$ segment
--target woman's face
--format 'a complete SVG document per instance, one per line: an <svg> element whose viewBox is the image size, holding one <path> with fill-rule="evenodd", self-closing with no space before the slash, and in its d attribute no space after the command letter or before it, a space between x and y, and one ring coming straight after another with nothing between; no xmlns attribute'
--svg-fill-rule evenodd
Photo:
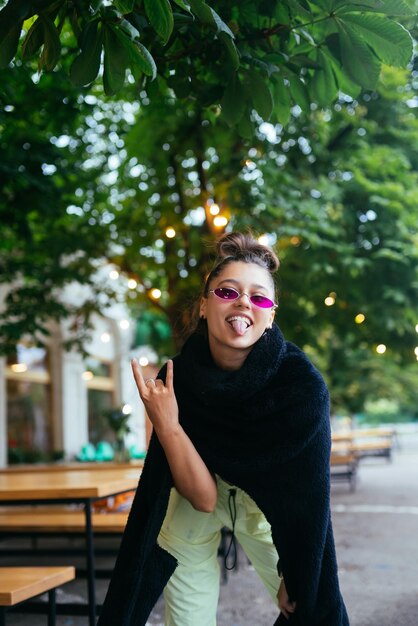
<svg viewBox="0 0 418 626"><path fill-rule="evenodd" d="M224 369L238 369L242 365L253 346L263 334L266 329L271 327L274 319L274 308L263 308L258 306L250 301L249 296L260 295L265 296L274 302L274 290L270 275L267 270L253 263L237 262L231 262L210 283L208 296L203 298L200 307L200 315L207 319L209 345L215 362L218 366ZM224 300L216 296L212 290L219 288L233 288L242 295L234 300Z"/></svg>

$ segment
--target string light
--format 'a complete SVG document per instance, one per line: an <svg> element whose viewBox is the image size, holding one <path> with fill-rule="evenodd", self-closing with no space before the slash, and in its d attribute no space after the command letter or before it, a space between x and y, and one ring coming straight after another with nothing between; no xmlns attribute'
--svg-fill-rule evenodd
<svg viewBox="0 0 418 626"><path fill-rule="evenodd" d="M93 372L89 371L86 371L82 373L82 378L86 381L92 380L94 377L94 376Z"/></svg>
<svg viewBox="0 0 418 626"><path fill-rule="evenodd" d="M300 245L301 241L301 238L297 236L292 236L290 239L290 243L295 246L296 246Z"/></svg>
<svg viewBox="0 0 418 626"><path fill-rule="evenodd" d="M416 348L415 346L414 352L418 359L418 345Z"/></svg>
<svg viewBox="0 0 418 626"><path fill-rule="evenodd" d="M26 372L28 368L27 365L27 364L22 363L18 363L16 364L12 364L11 367L12 371L16 373L21 373Z"/></svg>
<svg viewBox="0 0 418 626"><path fill-rule="evenodd" d="M125 319L124 319L119 322L120 329L126 330L130 327L130 323L129 320Z"/></svg>
<svg viewBox="0 0 418 626"><path fill-rule="evenodd" d="M129 279L128 282L128 288L133 290L136 289L136 288L138 284L136 280L134 279Z"/></svg>
<svg viewBox="0 0 418 626"><path fill-rule="evenodd" d="M324 299L324 302L326 306L333 306L335 303L335 298L332 296L330 295Z"/></svg>
<svg viewBox="0 0 418 626"><path fill-rule="evenodd" d="M105 343L109 343L111 339L111 337L109 333L107 332L103 332L100 337L102 342Z"/></svg>
<svg viewBox="0 0 418 626"><path fill-rule="evenodd" d="M150 292L150 294L153 299L157 300L161 297L162 293L160 289L156 288L153 288Z"/></svg>
<svg viewBox="0 0 418 626"><path fill-rule="evenodd" d="M111 272L110 270L109 277L113 280L117 280L119 276L119 272L116 270L112 270Z"/></svg>
<svg viewBox="0 0 418 626"><path fill-rule="evenodd" d="M124 415L128 415L132 413L132 408L130 404L124 404L122 408L122 412Z"/></svg>
<svg viewBox="0 0 418 626"><path fill-rule="evenodd" d="M356 315L354 319L357 324L362 324L365 320L365 315L361 313L360 313Z"/></svg>
<svg viewBox="0 0 418 626"><path fill-rule="evenodd" d="M267 235L260 235L262 236L258 237L258 242L262 245L268 245L268 239Z"/></svg>
<svg viewBox="0 0 418 626"><path fill-rule="evenodd" d="M167 238L171 238L170 239L175 237L176 233L175 229L171 227L168 227L165 232Z"/></svg>
<svg viewBox="0 0 418 626"><path fill-rule="evenodd" d="M416 324L415 329L415 330L418 334L418 324Z"/></svg>
<svg viewBox="0 0 418 626"><path fill-rule="evenodd" d="M215 217L213 222L215 227L220 228L227 226L228 220L225 216L219 215Z"/></svg>
<svg viewBox="0 0 418 626"><path fill-rule="evenodd" d="M149 359L147 357L143 356L139 358L139 363L141 367L144 367L148 366L149 362Z"/></svg>
<svg viewBox="0 0 418 626"><path fill-rule="evenodd" d="M384 354L386 352L386 348L387 349L385 344L378 344L376 348L376 352L379 354Z"/></svg>
<svg viewBox="0 0 418 626"><path fill-rule="evenodd" d="M220 211L219 205L217 203L213 203L210 207L209 210L210 214L214 216L218 215Z"/></svg>

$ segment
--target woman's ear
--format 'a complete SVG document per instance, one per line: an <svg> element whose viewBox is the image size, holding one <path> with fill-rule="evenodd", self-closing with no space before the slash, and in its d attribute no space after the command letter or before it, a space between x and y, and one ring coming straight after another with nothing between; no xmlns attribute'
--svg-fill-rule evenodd
<svg viewBox="0 0 418 626"><path fill-rule="evenodd" d="M276 308L273 308L271 311L269 318L269 321L266 327L267 329L271 329L275 318L275 314Z"/></svg>
<svg viewBox="0 0 418 626"><path fill-rule="evenodd" d="M203 297L202 296L200 303L199 315L201 319L206 319L206 318L207 298Z"/></svg>

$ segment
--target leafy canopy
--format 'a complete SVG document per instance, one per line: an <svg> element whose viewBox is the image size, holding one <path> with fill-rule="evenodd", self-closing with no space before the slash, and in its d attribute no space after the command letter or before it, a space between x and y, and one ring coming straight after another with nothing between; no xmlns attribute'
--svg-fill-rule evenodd
<svg viewBox="0 0 418 626"><path fill-rule="evenodd" d="M243 136L252 136L251 112L255 110L263 119L288 123L291 107L296 104L307 113L312 102L324 107L333 101L340 90L356 98L361 89L374 89L383 63L404 68L412 56L412 40L408 31L397 20L416 14L413 0L368 0L349 2L338 0L311 1L307 0L243 0L234 4L227 0L212 0L210 4L200 0L122 0L82 2L69 2L65 0L8 0L0 12L0 69L19 58L26 62L37 57L39 71L52 71L65 56L71 60L70 77L75 86L84 86L101 79L107 95L120 92L127 80L146 90L153 80L163 89L168 85L179 100L195 99L203 106L219 107L228 123L237 126Z"/></svg>

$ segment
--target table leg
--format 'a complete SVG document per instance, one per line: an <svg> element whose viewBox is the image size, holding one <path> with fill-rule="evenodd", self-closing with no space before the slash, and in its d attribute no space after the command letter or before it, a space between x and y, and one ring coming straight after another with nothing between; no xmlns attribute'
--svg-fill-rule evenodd
<svg viewBox="0 0 418 626"><path fill-rule="evenodd" d="M5 622L6 609L4 606L0 606L0 626L5 626L6 620Z"/></svg>
<svg viewBox="0 0 418 626"><path fill-rule="evenodd" d="M94 553L93 536L92 519L91 502L89 499L85 504L85 515L86 537L87 565L87 580L88 602L89 626L95 626L96 622L96 605L95 582L95 570Z"/></svg>
<svg viewBox="0 0 418 626"><path fill-rule="evenodd" d="M54 587L53 589L49 590L48 595L48 626L56 626L56 591Z"/></svg>

